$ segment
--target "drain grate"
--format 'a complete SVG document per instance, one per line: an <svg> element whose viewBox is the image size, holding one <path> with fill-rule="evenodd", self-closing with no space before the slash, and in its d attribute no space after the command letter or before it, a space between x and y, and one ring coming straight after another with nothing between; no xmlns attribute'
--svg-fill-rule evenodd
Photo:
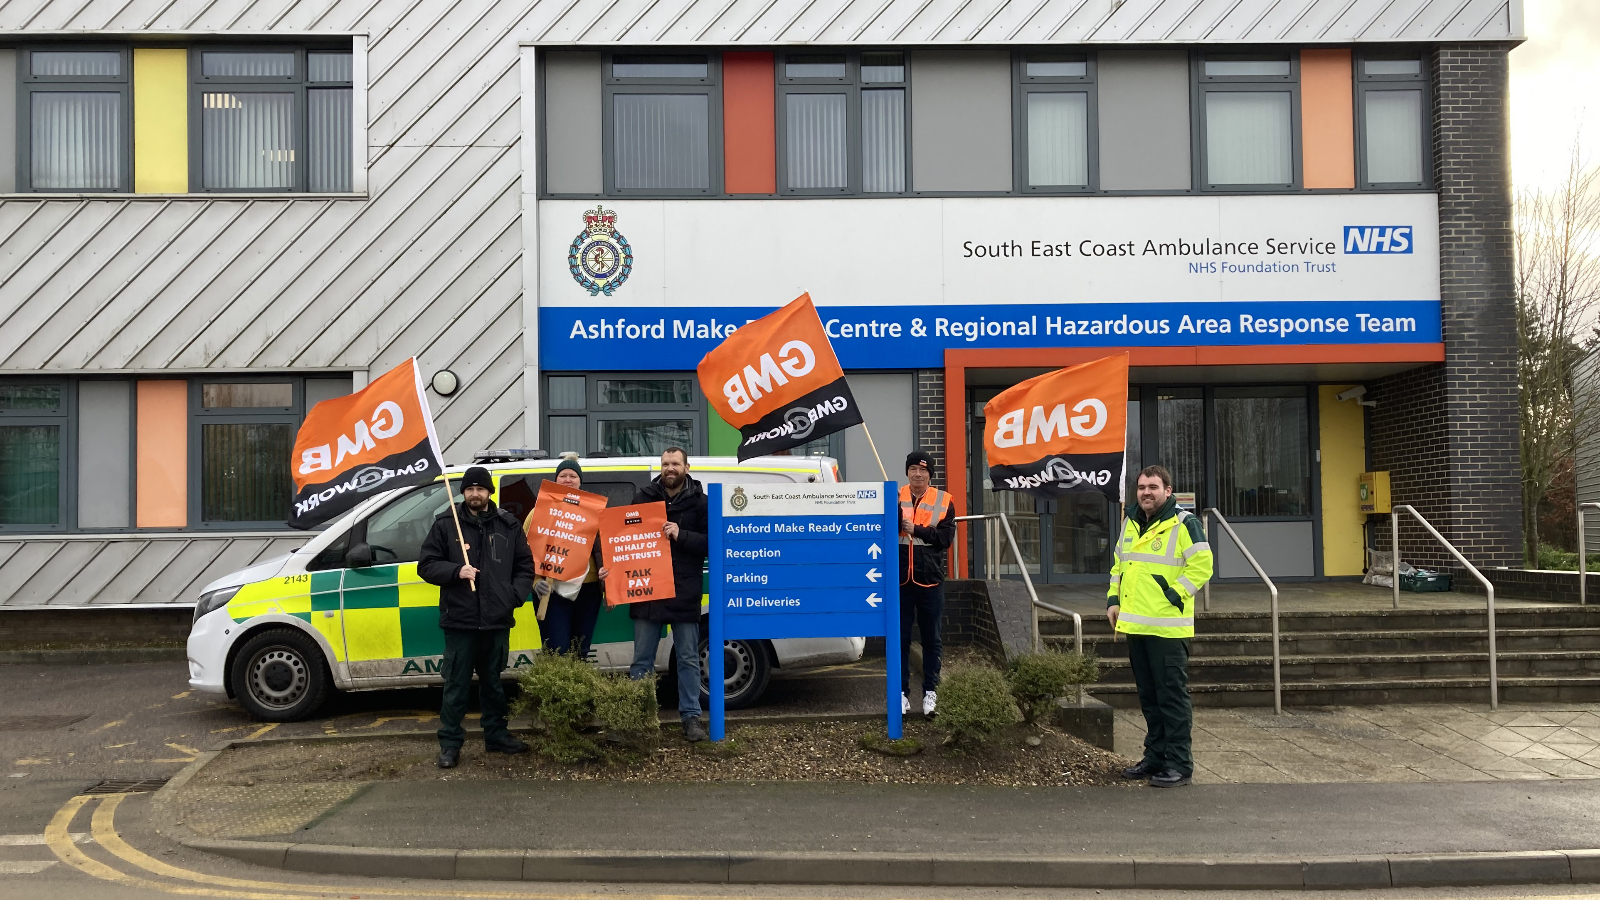
<svg viewBox="0 0 1600 900"><path fill-rule="evenodd" d="M80 715L12 715L0 716L0 732L43 731L56 729L77 723L88 717L88 713Z"/></svg>
<svg viewBox="0 0 1600 900"><path fill-rule="evenodd" d="M86 795L105 794L119 794L153 792L164 786L169 779L165 778L157 779L133 780L104 780L86 789L81 793Z"/></svg>

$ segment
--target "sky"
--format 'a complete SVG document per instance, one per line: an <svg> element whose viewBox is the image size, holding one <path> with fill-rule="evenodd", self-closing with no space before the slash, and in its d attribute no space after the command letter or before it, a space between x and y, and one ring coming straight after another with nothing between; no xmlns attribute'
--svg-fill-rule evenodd
<svg viewBox="0 0 1600 900"><path fill-rule="evenodd" d="M1581 131L1590 161L1600 160L1600 0L1525 0L1525 29L1529 39L1511 52L1511 113L1513 181L1517 190L1547 188L1559 182L1566 171L1574 138Z"/></svg>

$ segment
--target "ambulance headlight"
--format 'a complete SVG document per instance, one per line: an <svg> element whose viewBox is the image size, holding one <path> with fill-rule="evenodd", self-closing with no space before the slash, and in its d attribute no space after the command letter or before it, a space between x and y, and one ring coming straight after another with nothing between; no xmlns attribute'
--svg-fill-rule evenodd
<svg viewBox="0 0 1600 900"><path fill-rule="evenodd" d="M193 621L197 621L202 617L226 605L240 590L240 585L208 592L202 595L196 605L194 613Z"/></svg>

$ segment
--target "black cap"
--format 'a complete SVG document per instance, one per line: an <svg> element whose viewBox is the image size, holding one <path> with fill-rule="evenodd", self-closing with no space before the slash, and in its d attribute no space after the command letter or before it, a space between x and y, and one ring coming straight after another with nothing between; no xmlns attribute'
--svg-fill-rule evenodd
<svg viewBox="0 0 1600 900"><path fill-rule="evenodd" d="M583 473L582 469L575 455L569 456L564 454L562 460L557 466L554 475L559 476L562 471L570 469L574 471L581 480Z"/></svg>
<svg viewBox="0 0 1600 900"><path fill-rule="evenodd" d="M460 483L463 492L467 487L476 486L483 487L493 495L494 491L493 481L488 470L481 466L474 466L467 469Z"/></svg>
<svg viewBox="0 0 1600 900"><path fill-rule="evenodd" d="M931 478L934 471L934 464L932 459L927 453L920 451L913 451L906 456L905 468L908 472L913 466L923 466L927 468Z"/></svg>

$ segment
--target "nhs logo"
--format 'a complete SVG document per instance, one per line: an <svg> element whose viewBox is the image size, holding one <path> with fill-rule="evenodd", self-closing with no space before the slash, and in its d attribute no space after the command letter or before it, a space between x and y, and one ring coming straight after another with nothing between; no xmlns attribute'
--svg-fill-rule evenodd
<svg viewBox="0 0 1600 900"><path fill-rule="evenodd" d="M856 499L877 499L878 495L878 491L874 489L857 489L856 494Z"/></svg>
<svg viewBox="0 0 1600 900"><path fill-rule="evenodd" d="M1413 226L1344 226L1344 254L1409 254L1413 252Z"/></svg>

